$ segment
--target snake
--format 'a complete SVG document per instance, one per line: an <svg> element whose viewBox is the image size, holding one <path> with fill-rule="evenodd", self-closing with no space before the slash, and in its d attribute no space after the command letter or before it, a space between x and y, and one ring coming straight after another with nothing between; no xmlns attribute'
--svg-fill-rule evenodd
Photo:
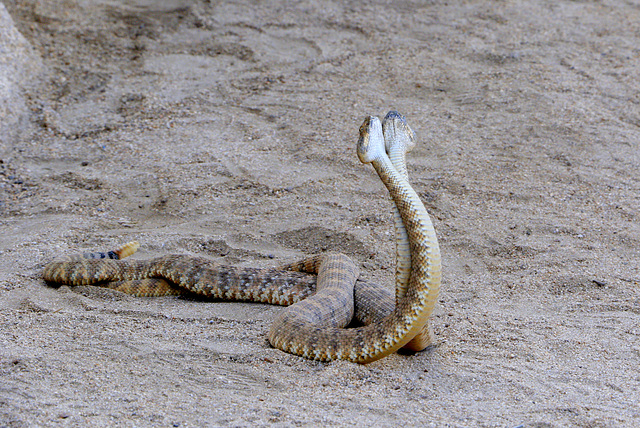
<svg viewBox="0 0 640 428"><path fill-rule="evenodd" d="M401 177L409 181L406 163L406 154L415 147L415 135L406 122L405 118L396 111L390 111L383 120L382 125L386 151L393 166ZM411 255L409 238L400 213L396 205L392 203L392 212L396 237L396 299L402 298L406 291L411 271ZM420 332L403 347L412 351L421 351L431 344L433 333L428 322Z"/></svg>
<svg viewBox="0 0 640 428"><path fill-rule="evenodd" d="M414 137L404 118L395 112L390 112L382 123L376 116L368 116L361 125L356 153L363 164L371 163L390 194L397 210L396 225L398 263L395 295L388 289L359 279L359 269L348 256L337 253L326 253L309 257L303 260L274 268L244 268L220 265L206 258L183 255L166 255L147 260L124 259L136 252L140 245L134 241L108 252L87 253L56 258L44 267L43 277L48 283L74 285L100 285L139 296L194 294L215 299L254 301L289 306L275 318L268 334L269 344L286 352L319 361L345 360L357 363L367 363L381 359L414 342L416 350L430 342L428 322L438 296L441 278L440 252L434 227L424 206L408 181L402 153L410 150ZM396 151L395 141L404 140L411 144ZM345 328L354 318L363 325L351 328Z"/></svg>

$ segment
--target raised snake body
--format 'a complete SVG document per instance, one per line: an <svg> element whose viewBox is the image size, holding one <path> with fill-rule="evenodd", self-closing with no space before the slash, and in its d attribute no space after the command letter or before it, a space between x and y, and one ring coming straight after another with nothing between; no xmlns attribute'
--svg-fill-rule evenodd
<svg viewBox="0 0 640 428"><path fill-rule="evenodd" d="M212 298L263 302L290 306L276 318L269 333L269 341L275 347L300 356L320 360L342 359L362 363L374 361L394 352L411 341L409 347L416 350L423 349L430 341L428 321L438 295L440 280L440 257L435 231L424 206L406 179L403 154L412 147L398 149L395 141L405 140L413 144L413 133L401 116L391 111L385 119L384 128L377 117L367 117L360 129L358 156L363 163L371 163L390 193L397 209L398 261L395 300L392 293L384 288L358 280L359 270L347 256L331 253L315 256L296 263L272 269L252 269L217 265L207 259L180 255L169 255L150 260L118 260L133 254L139 246L135 241L108 253L93 253L56 259L45 267L43 276L46 281L70 285L95 284L142 296L193 293ZM356 319L367 325L354 328L344 328L352 319L355 310ZM394 158L393 164L387 152Z"/></svg>

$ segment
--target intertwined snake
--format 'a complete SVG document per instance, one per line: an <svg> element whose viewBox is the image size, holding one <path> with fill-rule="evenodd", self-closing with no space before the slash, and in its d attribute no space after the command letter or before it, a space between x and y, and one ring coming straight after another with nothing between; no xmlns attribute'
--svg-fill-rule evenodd
<svg viewBox="0 0 640 428"><path fill-rule="evenodd" d="M407 180L404 153L413 147L414 136L403 117L390 111L382 125L377 117L367 117L360 129L360 138L357 146L358 156L363 163L371 163L391 195L396 208L397 259L395 299L388 289L358 280L359 271L351 259L341 254L331 253L314 256L299 262L271 269L241 268L217 265L208 259L181 255L168 255L149 260L120 260L134 253L140 244L133 242L107 253L93 253L58 258L45 267L43 277L48 282L72 285L100 285L141 296L194 293L203 296L220 299L256 301L290 306L279 315L272 325L268 339L273 346L290 353L318 360L342 359L360 363L367 363L384 357L404 346L420 351L430 343L428 320L438 296L441 272L440 257L435 231L424 206ZM356 318L365 326L345 329L355 314Z"/></svg>

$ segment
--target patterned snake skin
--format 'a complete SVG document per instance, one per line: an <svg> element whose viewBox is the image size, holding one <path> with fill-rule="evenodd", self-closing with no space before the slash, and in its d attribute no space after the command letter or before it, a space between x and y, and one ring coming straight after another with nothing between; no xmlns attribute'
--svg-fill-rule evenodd
<svg viewBox="0 0 640 428"><path fill-rule="evenodd" d="M405 345L418 351L430 343L428 320L438 295L440 280L440 255L435 232L425 208L407 180L403 154L413 145L413 134L401 115L390 111L383 126L377 117L368 117L360 128L358 155L363 163L371 163L390 193L398 212L396 223L398 264L395 299L390 290L357 279L360 271L346 255L331 253L315 256L299 262L271 269L238 268L218 265L207 259L181 255L169 255L149 260L120 260L134 253L140 245L136 242L128 243L114 251L71 256L56 259L45 267L43 277L47 282L72 285L99 285L140 296L194 294L216 299L253 301L291 306L282 312L273 323L268 339L273 346L290 353L318 360L343 359L360 363L367 363L387 356ZM355 318L365 326L345 329L355 314ZM395 141L409 141L407 148L398 148Z"/></svg>

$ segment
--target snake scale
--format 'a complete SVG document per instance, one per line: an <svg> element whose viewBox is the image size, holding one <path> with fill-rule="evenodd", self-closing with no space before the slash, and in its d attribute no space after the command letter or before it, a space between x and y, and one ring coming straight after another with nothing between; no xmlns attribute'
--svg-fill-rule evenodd
<svg viewBox="0 0 640 428"><path fill-rule="evenodd" d="M140 296L192 294L218 299L254 301L288 306L273 323L268 336L271 345L292 354L323 361L339 359L365 364L384 357L404 346L414 350L424 349L431 341L428 320L438 296L441 273L440 255L435 231L425 208L408 181L403 155L414 146L414 135L404 118L395 112L390 112L382 122L376 117L367 117L360 128L357 152L362 163L371 163L394 201L397 244L396 290L394 295L390 290L358 279L359 269L349 257L336 253L316 255L298 262L270 269L242 268L218 265L208 259L183 255L168 255L148 260L121 260L136 252L140 244L133 241L107 253L89 253L58 258L44 267L43 278L49 283L74 285L98 285ZM344 329L354 317L364 326Z"/></svg>

